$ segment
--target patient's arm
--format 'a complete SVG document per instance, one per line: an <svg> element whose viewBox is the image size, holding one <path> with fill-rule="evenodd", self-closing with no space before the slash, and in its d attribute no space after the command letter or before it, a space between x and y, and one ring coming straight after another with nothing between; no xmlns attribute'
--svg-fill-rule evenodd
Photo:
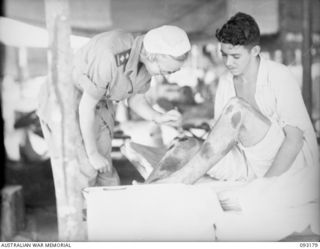
<svg viewBox="0 0 320 249"><path fill-rule="evenodd" d="M241 206L239 201L237 195L232 192L234 191L224 191L219 193L218 194L218 198L221 206L224 211L242 211Z"/></svg>
<svg viewBox="0 0 320 249"><path fill-rule="evenodd" d="M288 170L289 169L296 158L301 149L303 145L303 133L299 128L287 125L284 128L285 138L270 168L265 175L265 177L269 177L278 176L282 174Z"/></svg>

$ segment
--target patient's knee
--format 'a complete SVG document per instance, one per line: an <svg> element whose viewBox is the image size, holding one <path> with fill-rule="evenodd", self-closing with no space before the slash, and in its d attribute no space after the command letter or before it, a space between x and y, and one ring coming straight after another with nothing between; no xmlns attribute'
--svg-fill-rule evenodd
<svg viewBox="0 0 320 249"><path fill-rule="evenodd" d="M236 129L238 128L241 122L243 115L244 111L249 109L248 108L247 105L245 101L240 99L236 97L235 97L231 99L230 99L225 108L224 111L223 115L227 115L230 119L230 122L233 128Z"/></svg>
<svg viewBox="0 0 320 249"><path fill-rule="evenodd" d="M224 109L225 114L236 113L236 112L245 110L249 108L249 104L245 101L243 99L236 97L234 97L230 99L226 105L225 110Z"/></svg>

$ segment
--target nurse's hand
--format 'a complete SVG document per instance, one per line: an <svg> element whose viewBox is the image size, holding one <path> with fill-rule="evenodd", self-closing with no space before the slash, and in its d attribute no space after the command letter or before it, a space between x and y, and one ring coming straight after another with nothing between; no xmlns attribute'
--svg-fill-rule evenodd
<svg viewBox="0 0 320 249"><path fill-rule="evenodd" d="M154 121L159 124L163 124L175 126L179 126L178 125L181 120L181 114L176 110L171 110L165 113L161 114L160 114L155 117Z"/></svg>
<svg viewBox="0 0 320 249"><path fill-rule="evenodd" d="M89 161L93 168L97 170L100 173L110 172L111 170L111 166L109 163L108 159L100 154L101 153L96 152L89 155Z"/></svg>

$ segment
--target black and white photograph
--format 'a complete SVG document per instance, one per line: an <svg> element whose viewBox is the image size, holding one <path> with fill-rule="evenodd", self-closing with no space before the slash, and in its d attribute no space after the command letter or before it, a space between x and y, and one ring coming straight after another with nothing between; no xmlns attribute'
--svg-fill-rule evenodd
<svg viewBox="0 0 320 249"><path fill-rule="evenodd" d="M231 242L243 243L252 242L283 245L296 241L296 247L319 247L320 236L320 0L5 0L1 2L0 25L0 52L1 60L0 91L2 127L0 247L64 247L85 246L102 248L113 242L188 243L181 247L186 249L194 242L205 243L209 248Z"/></svg>

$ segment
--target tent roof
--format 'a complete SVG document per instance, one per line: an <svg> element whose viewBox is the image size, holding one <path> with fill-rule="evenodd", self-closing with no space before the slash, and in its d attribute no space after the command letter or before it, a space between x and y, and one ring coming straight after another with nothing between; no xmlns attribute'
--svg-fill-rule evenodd
<svg viewBox="0 0 320 249"><path fill-rule="evenodd" d="M224 0L122 0L69 0L70 6L70 13L72 30L76 34L90 36L97 33L117 28L124 29L133 32L144 32L154 27L166 24L178 25L183 28L190 34L194 33L197 34L201 33L204 37L212 35L212 30L222 24L226 15L226 5ZM22 0L7 0L4 4L5 16L41 27L45 27L45 23L44 0L28 0L28 4L24 4Z"/></svg>
<svg viewBox="0 0 320 249"><path fill-rule="evenodd" d="M261 29L261 34L275 34L280 30L279 4L285 7L287 29L291 32L300 32L301 28L301 1L299 0L231 0L69 0L70 6L70 16L73 33L78 35L91 36L98 33L116 28L120 28L133 32L144 32L154 27L166 24L170 24L179 26L185 29L189 34L192 39L209 39L213 37L215 30L219 27L233 14L238 11L242 11L252 15L255 17ZM7 0L3 1L4 16L45 28L45 21L44 0ZM319 31L320 16L319 13L319 1L312 1L315 5L313 9L314 13L314 17L313 26L314 30Z"/></svg>

